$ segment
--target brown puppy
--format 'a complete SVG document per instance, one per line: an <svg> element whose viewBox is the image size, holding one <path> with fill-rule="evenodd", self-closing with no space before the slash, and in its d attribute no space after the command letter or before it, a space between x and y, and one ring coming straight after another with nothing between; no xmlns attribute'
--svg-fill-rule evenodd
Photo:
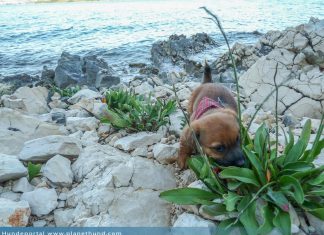
<svg viewBox="0 0 324 235"><path fill-rule="evenodd" d="M228 89L220 85L212 84L211 72L210 68L206 63L205 67L203 84L193 91L189 103L188 111L190 116L190 129L188 126L184 129L180 139L180 147L178 159L178 164L181 169L186 168L186 161L196 150L192 130L194 131L201 146L206 155L215 159L217 163L224 166L228 166L232 165L237 166L242 166L245 162L243 153L240 147L239 125L237 119L237 105L234 98Z"/></svg>

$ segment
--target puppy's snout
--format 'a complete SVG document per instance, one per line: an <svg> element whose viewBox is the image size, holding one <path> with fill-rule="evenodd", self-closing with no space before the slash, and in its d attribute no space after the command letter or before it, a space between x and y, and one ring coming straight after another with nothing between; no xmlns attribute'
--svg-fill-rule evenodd
<svg viewBox="0 0 324 235"><path fill-rule="evenodd" d="M235 161L235 165L239 167L242 167L245 163L245 161L244 157L241 158Z"/></svg>

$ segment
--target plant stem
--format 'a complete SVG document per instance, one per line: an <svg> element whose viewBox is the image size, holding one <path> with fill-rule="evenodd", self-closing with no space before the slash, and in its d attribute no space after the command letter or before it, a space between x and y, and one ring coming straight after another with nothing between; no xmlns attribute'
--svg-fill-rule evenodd
<svg viewBox="0 0 324 235"><path fill-rule="evenodd" d="M211 20L216 23L226 43L233 68L234 72L234 76L236 85L237 101L238 105L238 113L239 125L242 126L241 115L241 109L240 94L239 89L238 78L235 60L234 59L230 46L226 35L220 21L219 21L218 17L205 7L201 7L201 9L205 10L207 14L208 14L212 17ZM242 130L244 129L242 128L240 128L241 136L243 136ZM242 141L241 144L242 146Z"/></svg>
<svg viewBox="0 0 324 235"><path fill-rule="evenodd" d="M276 143L275 152L277 158L278 154L278 140L279 132L278 134L279 129L278 120L278 96L279 92L278 94L279 86L278 88L276 80L278 69L278 63L277 61L276 66L274 77L275 93L276 93L275 102L275 109L276 125Z"/></svg>

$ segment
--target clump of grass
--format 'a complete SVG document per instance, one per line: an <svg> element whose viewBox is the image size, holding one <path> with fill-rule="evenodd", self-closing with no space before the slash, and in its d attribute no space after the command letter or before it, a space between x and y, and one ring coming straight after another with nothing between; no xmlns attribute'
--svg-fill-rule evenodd
<svg viewBox="0 0 324 235"><path fill-rule="evenodd" d="M62 89L55 86L52 86L50 89L52 93L57 92L62 97L66 97L70 98L71 97L76 93L81 90L81 86L69 87Z"/></svg>
<svg viewBox="0 0 324 235"><path fill-rule="evenodd" d="M40 175L41 165L42 164L34 164L30 162L28 162L28 167L27 165L28 171L28 177L29 181L30 181L34 178Z"/></svg>
<svg viewBox="0 0 324 235"><path fill-rule="evenodd" d="M222 167L216 164L215 160L208 158L202 151L194 131L193 135L199 155L188 159L188 165L202 182L208 187L210 191L193 188L184 188L169 190L161 193L160 197L170 202L185 205L202 205L202 210L211 216L226 215L230 218L223 221L218 225L218 234L227 234L237 226L243 234L269 234L275 226L285 235L291 233L291 223L289 212L292 206L302 217L307 212L324 221L324 166L316 167L313 162L320 153L324 147L324 139L320 139L324 127L323 116L312 147L307 150L311 132L311 124L310 119L306 122L299 138L295 144L294 135L290 130L283 152L278 153L278 114L276 110L276 139L273 143L270 139L269 129L264 124L259 127L253 139L248 135L248 129L257 113L265 101L263 101L246 129L243 125L240 118L242 148L247 160L246 166L242 168L234 167ZM203 8L212 18L221 31L228 46L230 59L232 56L226 36L217 17L207 9ZM276 66L274 80L275 90L270 93L268 97L275 93L277 99L280 85L276 83L276 77L278 66ZM238 103L240 107L238 83L235 62L232 58L237 89ZM216 166L222 171L218 174L214 172ZM257 206L262 212L257 216L256 211ZM186 116L187 123L190 129L190 124ZM238 112L240 117L241 113L239 108ZM174 87L175 96L177 97L176 91ZM231 217L234 213L235 217Z"/></svg>
<svg viewBox="0 0 324 235"><path fill-rule="evenodd" d="M130 91L117 90L107 92L105 96L105 102L107 103L108 109L105 117L101 119L101 122L106 123L111 123L115 128L120 129L125 129L130 132L141 131L157 131L161 126L166 125L169 121L169 115L176 110L176 101L167 101L160 99L156 99L156 101L152 102L151 96L147 97L139 95L137 95Z"/></svg>

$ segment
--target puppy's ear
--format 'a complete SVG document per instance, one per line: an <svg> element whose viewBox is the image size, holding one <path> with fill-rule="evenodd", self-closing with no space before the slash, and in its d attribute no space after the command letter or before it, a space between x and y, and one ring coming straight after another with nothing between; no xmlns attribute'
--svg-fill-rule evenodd
<svg viewBox="0 0 324 235"><path fill-rule="evenodd" d="M200 137L199 129L197 125L191 125L191 127L187 126L184 129L180 139L180 146L178 160L178 164L181 169L187 168L187 166L186 162L187 158L191 156L191 155L194 151L196 144L194 138L194 136L195 134L199 142L199 135Z"/></svg>

